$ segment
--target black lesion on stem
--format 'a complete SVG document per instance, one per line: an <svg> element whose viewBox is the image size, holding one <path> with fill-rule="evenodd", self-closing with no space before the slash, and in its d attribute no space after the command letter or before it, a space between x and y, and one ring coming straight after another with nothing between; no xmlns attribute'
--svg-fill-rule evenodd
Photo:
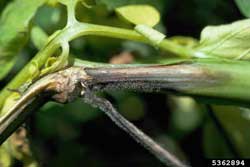
<svg viewBox="0 0 250 167"><path fill-rule="evenodd" d="M170 90L179 91L183 92L188 91L192 89L196 89L200 87L209 87L213 85L218 84L218 78L208 72L207 70L194 65L188 64L182 64L180 65L157 65L142 67L134 67L112 68L85 68L84 71L92 78L89 84L93 89L98 90L105 90L124 89L137 90L145 92L154 92Z"/></svg>

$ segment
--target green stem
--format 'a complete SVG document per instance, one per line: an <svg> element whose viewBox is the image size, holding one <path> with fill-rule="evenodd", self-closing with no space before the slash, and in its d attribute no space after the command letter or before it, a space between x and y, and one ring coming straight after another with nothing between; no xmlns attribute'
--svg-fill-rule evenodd
<svg viewBox="0 0 250 167"><path fill-rule="evenodd" d="M86 35L101 36L116 38L135 41L142 42L147 44L152 45L151 41L150 41L146 38L138 33L136 31L127 29L111 27L107 26L98 25L83 23L79 23L78 21L72 28L69 32L66 32L66 38L67 36L69 41L70 40L77 38L77 37ZM194 57L198 57L196 51L195 53L192 49L183 47L167 39L164 39L158 46L160 49L166 51L174 53L178 56L188 58Z"/></svg>
<svg viewBox="0 0 250 167"><path fill-rule="evenodd" d="M29 80L33 80L37 78L37 76L34 76L35 70L40 70L48 59L60 46L62 42L68 41L68 42L78 37L83 36L91 35L98 36L102 36L136 41L145 43L150 44L150 41L136 32L135 31L121 28L117 28L106 26L97 25L84 23L75 22L75 23L71 25L66 27L55 35L54 36L43 49L40 50L37 54L19 73L0 93L0 109L2 108L4 101L12 92L7 89L17 89L24 84ZM180 56L189 57L196 54L192 50L182 47L166 39L158 45L160 49L172 52Z"/></svg>

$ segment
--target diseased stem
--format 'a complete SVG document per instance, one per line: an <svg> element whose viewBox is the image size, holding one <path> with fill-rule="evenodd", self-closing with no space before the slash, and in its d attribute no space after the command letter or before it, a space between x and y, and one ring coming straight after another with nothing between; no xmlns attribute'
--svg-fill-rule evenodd
<svg viewBox="0 0 250 167"><path fill-rule="evenodd" d="M60 85L68 83L68 79L72 81L72 85L76 84L80 80L84 80L87 82L87 86L94 90L123 89L129 89L143 91L171 91L196 97L202 98L207 103L232 103L240 105L249 105L250 95L246 90L250 87L250 81L248 81L250 73L250 67L249 62L237 61L223 61L207 60L203 59L204 60L184 60L173 64L163 65L152 65L146 64L137 66L125 65L114 66L103 64L87 64L82 67L72 67L58 72L58 74L68 72L67 74L61 75L63 77L58 79L46 80L51 75L57 76L57 73L51 74L34 83L22 97L0 119L0 125L6 123L20 106L21 105L30 100L44 90L44 88L54 82ZM66 99L69 98L65 94L62 98Z"/></svg>
<svg viewBox="0 0 250 167"><path fill-rule="evenodd" d="M74 100L77 96L84 95L86 87L92 90L125 89L144 91L172 91L183 94L189 95L193 97L199 96L205 99L215 99L210 103L219 102L218 98L224 99L226 101L231 103L232 101L241 102L240 104L249 104L250 96L246 89L250 87L250 81L248 81L250 73L250 66L248 62L236 61L195 60L189 60L187 61L180 61L172 64L164 65L150 65L148 64L136 66L126 65L113 66L102 64L92 64L87 67L83 65L82 67L71 67L52 74L47 75L36 82L32 85L9 111L0 120L0 137L1 141L7 138L10 134L21 122L17 121L18 115L21 115L29 105L33 105L33 100L43 92L53 92L53 98L58 102L62 103ZM83 87L78 83L84 83ZM240 80L245 77L245 80ZM14 127L9 128L14 125Z"/></svg>
<svg viewBox="0 0 250 167"><path fill-rule="evenodd" d="M1 125L0 128L1 133L0 134L0 145L19 127L23 124L28 117L36 110L40 108L47 100L42 96L38 97L40 98L33 98L24 104L18 109L15 112L5 123L5 125Z"/></svg>
<svg viewBox="0 0 250 167"><path fill-rule="evenodd" d="M44 65L48 59L60 46L62 42L70 41L81 36L87 36L91 35L96 36L102 36L127 40L131 40L151 44L147 39L139 34L133 30L112 27L92 24L75 22L75 23L71 25L66 27L55 35L37 54L18 74L0 93L0 111L5 99L12 93L7 89L17 89L24 84L29 80L31 81L37 79L38 76L34 75L34 73L39 73L39 71ZM160 49L172 52L182 57L195 57L196 53L192 50L178 45L166 39L159 44ZM34 69L35 71L30 70Z"/></svg>
<svg viewBox="0 0 250 167"><path fill-rule="evenodd" d="M132 136L136 141L140 143L157 157L165 164L177 166L187 166L182 163L174 156L160 146L129 122L120 115L116 111L109 102L101 100L100 98L96 97L89 92L88 85L83 85L83 87L78 83L82 82L87 83L91 82L92 77L85 73L84 68L78 67L72 67L65 70L46 76L38 81L28 89L22 97L17 101L16 105L12 107L8 114L0 119L0 143L2 143L18 126L22 124L29 114L31 114L30 106L39 106L37 100L40 94L46 92L51 96L58 102L63 102L70 101L74 98L81 95L83 93L85 100L93 105L96 105L105 111L118 125ZM39 104L44 101L38 100ZM40 97L44 99L45 101L44 97Z"/></svg>
<svg viewBox="0 0 250 167"><path fill-rule="evenodd" d="M94 79L91 83L94 89L99 90L118 89L131 89L145 91L172 91L193 96L205 101L207 103L218 103L242 105L248 105L250 100L250 94L246 91L244 91L250 87L250 81L248 81L250 73L250 66L249 62L237 61L206 60L204 59L200 60L184 60L176 63L164 65L163 64L157 65L148 65L133 67L120 66L115 68L106 66L102 67L85 68L86 73Z"/></svg>
<svg viewBox="0 0 250 167"><path fill-rule="evenodd" d="M73 67L45 76L30 86L19 99L17 99L16 103L8 109L7 113L0 117L0 144L10 135L24 119L19 120L19 117L22 117L30 112L26 112L26 108L30 105L34 105L34 101L38 98L45 93L47 93L49 97L53 97L57 102L64 103L79 96L80 92L78 85L79 81L83 80L87 81L88 77L81 67ZM44 98L40 101L46 100Z"/></svg>
<svg viewBox="0 0 250 167"><path fill-rule="evenodd" d="M85 92L84 97L85 102L92 105L93 107L97 107L101 110L119 127L126 132L136 141L148 150L159 159L163 163L167 166L187 167L189 165L187 165L183 163L176 157L168 151L163 148L140 130L130 122L127 120L118 112L116 110L108 100L98 97L92 92L91 91L87 89Z"/></svg>

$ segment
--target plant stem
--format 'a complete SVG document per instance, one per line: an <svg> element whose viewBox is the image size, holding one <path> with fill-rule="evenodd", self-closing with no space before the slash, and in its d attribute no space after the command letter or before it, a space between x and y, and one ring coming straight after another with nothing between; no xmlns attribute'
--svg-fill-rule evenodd
<svg viewBox="0 0 250 167"><path fill-rule="evenodd" d="M150 41L146 38L138 33L136 31L127 29L112 27L108 26L98 25L86 23L81 23L77 22L68 33L70 35L65 35L69 37L68 40L71 40L84 35L102 36L122 39L135 41L146 43L150 45L152 45ZM193 57L197 57L197 53L191 49L189 48L183 47L167 39L165 39L156 47L158 47L163 50L174 53L175 54L180 57L190 58ZM74 33L71 32L73 31Z"/></svg>
<svg viewBox="0 0 250 167"><path fill-rule="evenodd" d="M29 80L34 80L39 76L35 76L34 73L38 72L44 65L50 56L60 47L62 42L68 42L78 37L83 36L91 35L98 36L102 36L114 38L118 38L127 40L131 40L151 44L150 41L136 32L135 31L121 28L117 28L106 26L97 25L84 23L75 22L74 24L66 27L55 35L53 37L47 44L44 48L40 50L37 54L18 74L0 93L0 110L2 107L5 99L12 93L7 89L17 89ZM179 45L172 42L166 39L158 45L160 49L172 52L180 56L186 57L190 57L195 56L195 53L191 50L187 48L179 46Z"/></svg>
<svg viewBox="0 0 250 167"><path fill-rule="evenodd" d="M19 127L23 124L28 117L29 116L36 110L44 104L46 103L46 99L42 96L41 96L38 98L34 99L34 98L29 101L22 106L22 107L17 109L13 115L11 115L11 119L8 119L5 125L3 126L5 126L4 128L1 124L0 129L1 133L0 134L0 145Z"/></svg>
<svg viewBox="0 0 250 167"><path fill-rule="evenodd" d="M98 89L119 89L123 88L132 89L138 89L144 91L159 91L170 90L193 96L203 100L207 103L231 103L248 105L250 100L250 94L246 91L250 86L250 81L248 81L250 73L250 63L241 61L227 61L204 59L200 60L196 59L197 60L183 60L177 63L165 65L152 65L132 67L121 66L116 68L105 67L91 68L86 68L84 71L94 79L94 86Z"/></svg>
<svg viewBox="0 0 250 167"><path fill-rule="evenodd" d="M0 132L4 131L7 126L11 125L11 121L15 116L16 112L19 108L23 109L27 103L49 87L51 92L61 93L61 96L57 96L57 102L64 102L71 98L67 93L72 94L72 90L76 89L79 81L84 83L88 87L93 90L122 89L129 89L143 91L171 91L177 93L185 94L194 97L204 98L206 103L225 103L223 102L248 105L250 100L250 96L247 90L250 86L250 81L248 81L250 73L250 67L249 62L241 61L202 60L192 60L182 60L173 64L163 65L151 65L147 64L143 65L121 65L117 66L106 64L90 63L86 61L82 61L82 67L72 67L46 76L34 83L16 103L7 112L0 120ZM72 97L77 97L80 93L78 93L72 95ZM207 101L211 99L215 101ZM70 80L72 83L68 84Z"/></svg>
<svg viewBox="0 0 250 167"><path fill-rule="evenodd" d="M101 110L119 127L126 132L136 141L158 158L161 162L167 166L168 166L188 167L186 166L189 166L183 163L176 157L167 150L162 147L153 140L130 122L123 117L113 106L108 100L98 97L92 92L90 90L86 90L84 96L84 98L85 102L93 106L93 107L97 107Z"/></svg>
<svg viewBox="0 0 250 167"><path fill-rule="evenodd" d="M79 81L84 80L88 80L89 78L81 67L73 67L54 73L53 73L43 77L31 85L24 93L20 98L16 100L15 104L12 105L2 117L0 117L0 141L4 141L13 131L17 128L21 121L24 121L28 113L26 110L31 104L31 106L37 103L37 105L40 104L39 101L46 101L45 95L54 99L58 102L63 103L69 101L75 97L79 96L79 88L78 90ZM40 100L36 102L37 99L41 99Z"/></svg>

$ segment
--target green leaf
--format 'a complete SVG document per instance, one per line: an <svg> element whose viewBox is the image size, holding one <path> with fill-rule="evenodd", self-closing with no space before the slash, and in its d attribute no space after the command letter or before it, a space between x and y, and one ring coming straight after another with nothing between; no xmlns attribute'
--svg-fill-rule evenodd
<svg viewBox="0 0 250 167"><path fill-rule="evenodd" d="M106 6L108 10L113 10L119 7L125 6L127 5L144 4L152 5L152 6L156 7L159 11L163 12L165 8L165 7L168 2L164 0L152 0L154 1L150 0L95 0L97 5L104 5Z"/></svg>
<svg viewBox="0 0 250 167"><path fill-rule="evenodd" d="M236 3L242 14L246 16L246 17L250 17L250 4L249 0L235 0Z"/></svg>
<svg viewBox="0 0 250 167"><path fill-rule="evenodd" d="M59 3L58 0L47 0L47 4L51 6L55 6Z"/></svg>
<svg viewBox="0 0 250 167"><path fill-rule="evenodd" d="M136 95L130 92L111 92L108 94L111 94L114 99L115 99L117 103L117 107L120 113L126 118L131 121L134 121L142 119L145 115L144 111L145 111L144 105L142 99L141 99Z"/></svg>
<svg viewBox="0 0 250 167"><path fill-rule="evenodd" d="M160 15L158 11L153 7L149 5L130 5L126 6L120 7L115 10L119 16L120 16L125 20L136 25L141 25L139 24L146 25L147 25L151 27L155 26L160 20Z"/></svg>
<svg viewBox="0 0 250 167"><path fill-rule="evenodd" d="M226 58L235 59L242 59L246 60L250 59L250 19L244 19L246 20L242 20L234 22L230 24L223 25L217 26L209 26L204 29L201 34L201 37L200 42L196 48L195 49L200 52L204 53L210 56L222 57Z"/></svg>
<svg viewBox="0 0 250 167"><path fill-rule="evenodd" d="M0 35L1 33L0 40L0 64L1 68L0 73L0 79L1 79L6 76L6 75L12 67L15 62L17 54L20 50L25 44L28 38L30 22L37 10L45 1L45 0L17 0L9 4L3 12L0 19Z"/></svg>
<svg viewBox="0 0 250 167"><path fill-rule="evenodd" d="M37 26L34 26L31 31L31 39L33 43L37 49L41 49L46 43L48 39L48 36L44 30Z"/></svg>
<svg viewBox="0 0 250 167"><path fill-rule="evenodd" d="M0 158L1 156L0 162L1 166L8 167L6 166L11 166L11 156L9 152L7 150L7 148L6 150L3 146L1 147L0 148Z"/></svg>

